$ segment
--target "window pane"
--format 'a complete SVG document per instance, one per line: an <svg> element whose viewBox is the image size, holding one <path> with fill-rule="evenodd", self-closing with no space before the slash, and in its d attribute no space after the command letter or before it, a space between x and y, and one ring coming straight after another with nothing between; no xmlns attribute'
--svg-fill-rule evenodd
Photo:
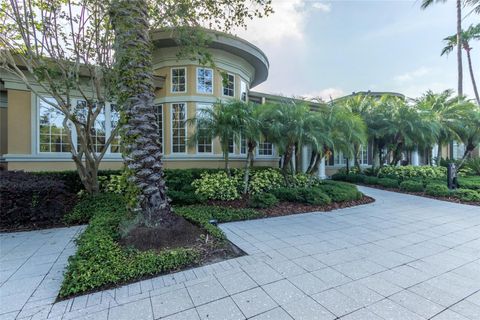
<svg viewBox="0 0 480 320"><path fill-rule="evenodd" d="M212 69L202 68L198 68L197 71L197 92L202 93L213 93L213 71Z"/></svg>
<svg viewBox="0 0 480 320"><path fill-rule="evenodd" d="M203 131L202 132L202 128L198 128L198 132L197 151L199 153L212 153L212 137L207 134L207 132ZM204 110L205 110L212 107L212 105L208 104L198 104L197 107L197 118L201 118L204 114Z"/></svg>
<svg viewBox="0 0 480 320"><path fill-rule="evenodd" d="M186 152L186 111L185 104L181 103L172 104L172 153L182 153Z"/></svg>
<svg viewBox="0 0 480 320"><path fill-rule="evenodd" d="M54 107L40 99L39 106L39 152L70 152L70 146L68 142L67 135L63 125L64 116L63 113L58 110ZM54 102L53 98L48 100Z"/></svg>
<svg viewBox="0 0 480 320"><path fill-rule="evenodd" d="M235 92L235 87L234 83L235 78L234 75L230 74L227 75L226 83L224 83L223 92L224 95L233 97Z"/></svg>
<svg viewBox="0 0 480 320"><path fill-rule="evenodd" d="M111 109L110 111L111 121L111 130L114 130L118 124L120 120L120 113L117 105L116 104L112 104L110 105ZM120 153L121 151L120 138L120 134L118 133L112 140L110 145L111 153Z"/></svg>
<svg viewBox="0 0 480 320"><path fill-rule="evenodd" d="M242 101L247 101L247 86L246 82L242 80L240 84L240 97Z"/></svg>
<svg viewBox="0 0 480 320"><path fill-rule="evenodd" d="M90 133L94 151L100 153L105 145L106 129L105 109L103 106L101 110L96 118L93 126L91 129ZM92 114L96 112L98 105L94 104L90 106L87 106L87 102L83 100L78 100L75 109L77 116L87 122L89 108L91 108ZM81 147L77 140L77 151Z"/></svg>
<svg viewBox="0 0 480 320"><path fill-rule="evenodd" d="M235 147L233 138L230 138L229 141L228 148L228 152L232 154L234 153L234 147Z"/></svg>
<svg viewBox="0 0 480 320"><path fill-rule="evenodd" d="M245 138L241 138L240 153L241 154L246 154L247 152L246 140Z"/></svg>
<svg viewBox="0 0 480 320"><path fill-rule="evenodd" d="M172 92L185 92L186 90L186 69L184 68L173 68L172 71Z"/></svg>

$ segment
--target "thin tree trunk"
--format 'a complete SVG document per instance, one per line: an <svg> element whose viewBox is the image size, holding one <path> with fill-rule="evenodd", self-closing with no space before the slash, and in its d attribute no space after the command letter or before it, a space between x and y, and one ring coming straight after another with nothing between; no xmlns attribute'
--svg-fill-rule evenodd
<svg viewBox="0 0 480 320"><path fill-rule="evenodd" d="M457 8L457 57L458 79L458 94L459 96L463 96L463 76L462 53L462 27L461 23L462 19L462 2L461 0L457 0L456 4Z"/></svg>
<svg viewBox="0 0 480 320"><path fill-rule="evenodd" d="M467 53L467 57L469 69L470 77L471 77L472 85L477 103L479 106L480 104L480 98L477 87L476 82L474 75L471 57L471 48L467 45L466 44L465 49Z"/></svg>
<svg viewBox="0 0 480 320"><path fill-rule="evenodd" d="M245 165L244 180L244 194L246 194L248 192L249 182L250 168L252 167L253 153L255 146L249 142L248 145L247 157Z"/></svg>
<svg viewBox="0 0 480 320"><path fill-rule="evenodd" d="M440 161L442 157L442 145L440 141L438 142L437 155L437 161L436 159L437 165L440 165Z"/></svg>
<svg viewBox="0 0 480 320"><path fill-rule="evenodd" d="M116 57L116 67L119 97L117 101L121 107L122 115L126 120L123 126L122 137L125 150L123 157L128 169L129 181L137 188L135 210L143 216L144 223L148 226L171 226L178 218L173 215L166 192L165 182L163 178L163 170L161 146L158 127L155 116L154 95L152 76L152 66L151 41L149 35L148 8L146 0L114 0L111 7L111 18L115 36L114 50Z"/></svg>

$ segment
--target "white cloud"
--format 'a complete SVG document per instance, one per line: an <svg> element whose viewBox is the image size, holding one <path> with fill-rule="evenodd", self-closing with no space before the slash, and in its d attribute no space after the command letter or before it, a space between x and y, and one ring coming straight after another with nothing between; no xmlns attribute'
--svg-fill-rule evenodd
<svg viewBox="0 0 480 320"><path fill-rule="evenodd" d="M302 95L302 97L304 97L308 99L316 99L320 98L325 101L329 101L333 99L346 95L345 94L344 90L337 88L331 87L333 88L328 88L324 89L314 92L307 93Z"/></svg>
<svg viewBox="0 0 480 320"><path fill-rule="evenodd" d="M316 2L312 4L312 6L313 8L323 12L330 12L331 10L331 4L328 3Z"/></svg>
<svg viewBox="0 0 480 320"><path fill-rule="evenodd" d="M306 5L306 0L290 0L286 1L280 0L273 0L272 5L274 13L267 17L259 19L255 19L247 23L247 29L236 30L236 34L241 37L258 45L265 46L265 43L277 43L286 40L303 40L304 36L304 31L308 13L305 9Z"/></svg>
<svg viewBox="0 0 480 320"><path fill-rule="evenodd" d="M428 68L424 66L422 66L414 70L394 77L394 80L398 82L409 82L416 79L429 75L431 73L431 69Z"/></svg>

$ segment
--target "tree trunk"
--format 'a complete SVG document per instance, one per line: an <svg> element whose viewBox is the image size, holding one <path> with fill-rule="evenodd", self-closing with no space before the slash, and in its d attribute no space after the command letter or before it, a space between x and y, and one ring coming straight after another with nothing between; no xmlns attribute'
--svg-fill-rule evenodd
<svg viewBox="0 0 480 320"><path fill-rule="evenodd" d="M436 161L438 167L440 165L440 161L442 157L442 144L439 140L438 144L437 153L437 159Z"/></svg>
<svg viewBox="0 0 480 320"><path fill-rule="evenodd" d="M244 194L247 194L249 185L249 180L250 168L252 167L253 153L255 146L253 143L248 142L248 146L247 157L245 165L244 180Z"/></svg>
<svg viewBox="0 0 480 320"><path fill-rule="evenodd" d="M361 169L359 159L360 146L357 144L355 144L354 147L354 165L358 171L359 172L361 172Z"/></svg>
<svg viewBox="0 0 480 320"><path fill-rule="evenodd" d="M456 2L457 12L457 57L458 79L458 94L459 96L463 96L463 77L462 54L462 24L461 26L462 18L462 2L461 0L457 0Z"/></svg>
<svg viewBox="0 0 480 320"><path fill-rule="evenodd" d="M480 98L477 87L475 78L474 76L472 63L471 56L471 48L467 45L466 44L465 49L467 53L467 56L469 71L475 96L476 100L478 105L480 105Z"/></svg>
<svg viewBox="0 0 480 320"><path fill-rule="evenodd" d="M224 151L225 168L225 172L226 171L228 176L230 177L231 173L230 172L229 155L228 147L225 153Z"/></svg>
<svg viewBox="0 0 480 320"><path fill-rule="evenodd" d="M142 214L146 226L171 226L176 219L171 210L164 180L161 147L158 126L155 115L154 101L154 92L152 81L151 41L149 35L148 8L146 0L114 0L111 9L111 18L115 36L114 49L116 57L116 68L118 83L118 101L125 120L122 132L122 139L125 149L123 157L128 169L129 181L137 188L136 201L136 211Z"/></svg>

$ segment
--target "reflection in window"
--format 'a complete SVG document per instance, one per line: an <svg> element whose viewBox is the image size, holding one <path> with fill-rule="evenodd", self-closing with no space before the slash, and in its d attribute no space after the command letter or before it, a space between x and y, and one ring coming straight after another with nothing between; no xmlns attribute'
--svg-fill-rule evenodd
<svg viewBox="0 0 480 320"><path fill-rule="evenodd" d="M235 93L235 78L233 74L227 74L223 88L223 95L227 96L234 97Z"/></svg>
<svg viewBox="0 0 480 320"><path fill-rule="evenodd" d="M110 106L111 128L112 132L115 129L119 122L120 118L120 113L117 105L115 104L111 104ZM111 144L111 153L117 153L121 152L120 137L120 133L116 133L118 134L112 139Z"/></svg>
<svg viewBox="0 0 480 320"><path fill-rule="evenodd" d="M204 68L197 68L197 92L201 93L205 93L209 94L213 93L213 71L212 69Z"/></svg>
<svg viewBox="0 0 480 320"><path fill-rule="evenodd" d="M172 120L172 153L186 153L186 105L183 103L173 103L172 106L172 110L171 114Z"/></svg>
<svg viewBox="0 0 480 320"><path fill-rule="evenodd" d="M172 80L171 78L172 83L171 84L172 92L186 92L186 68L172 68Z"/></svg>
<svg viewBox="0 0 480 320"><path fill-rule="evenodd" d="M64 114L49 104L42 100L40 100L39 107L39 152L70 152L71 149L67 139L67 133L63 127ZM53 101L54 99L48 101Z"/></svg>
<svg viewBox="0 0 480 320"><path fill-rule="evenodd" d="M103 108L98 115L95 120L94 125L90 133L92 141L93 149L97 152L101 152L103 147L105 146L106 132L106 125L105 108ZM87 102L83 100L78 100L76 106L77 114L85 119L87 118L88 110L87 106ZM92 108L92 113L95 113L97 109L96 103ZM79 145L77 147L79 150Z"/></svg>
<svg viewBox="0 0 480 320"><path fill-rule="evenodd" d="M200 153L212 153L212 137L209 135L200 127L199 129L198 127L197 148L197 152ZM197 118L200 119L205 116L204 110L205 110L212 107L212 105L208 104L198 104L197 107Z"/></svg>
<svg viewBox="0 0 480 320"><path fill-rule="evenodd" d="M163 154L163 106L164 105L160 104L156 106L156 118L159 129L159 140L161 144L161 151Z"/></svg>

